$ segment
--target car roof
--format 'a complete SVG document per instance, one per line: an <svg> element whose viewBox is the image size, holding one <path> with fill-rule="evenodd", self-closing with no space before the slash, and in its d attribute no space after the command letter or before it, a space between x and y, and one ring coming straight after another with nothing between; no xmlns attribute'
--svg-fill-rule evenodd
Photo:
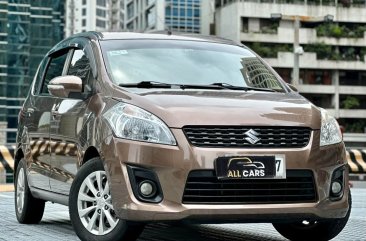
<svg viewBox="0 0 366 241"><path fill-rule="evenodd" d="M68 38L81 37L85 37L90 39L94 39L104 41L102 40L135 39L140 39L163 40L179 40L196 41L217 43L228 44L232 45L243 46L241 43L237 43L234 41L227 39L215 36L210 36L198 34L184 33L165 31L158 31L142 33L134 32L104 32L88 31L90 32L85 32L74 35Z"/></svg>
<svg viewBox="0 0 366 241"><path fill-rule="evenodd" d="M92 40L100 41L117 40L137 40L141 39L148 40L177 40L188 41L205 42L232 45L243 47L247 47L240 42L238 43L231 40L215 36L210 35L210 36L198 34L188 33L184 33L165 31L156 31L143 33L133 32L107 32L87 31L89 32L84 32L73 35L63 40L54 46L47 54L47 56L66 48L70 46L71 41L76 38L86 38Z"/></svg>

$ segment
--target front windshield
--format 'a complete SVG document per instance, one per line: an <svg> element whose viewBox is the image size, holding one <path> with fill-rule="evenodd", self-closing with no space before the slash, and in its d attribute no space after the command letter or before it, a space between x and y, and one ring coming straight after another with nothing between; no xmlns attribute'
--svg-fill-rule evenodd
<svg viewBox="0 0 366 241"><path fill-rule="evenodd" d="M210 85L214 83L222 83L233 86L263 88L279 91L284 91L280 82L271 70L265 65L252 53L248 50L242 47L231 45L193 41L173 40L106 40L101 42L101 46L107 69L113 82L119 85L124 85L133 84L145 81L182 85Z"/></svg>

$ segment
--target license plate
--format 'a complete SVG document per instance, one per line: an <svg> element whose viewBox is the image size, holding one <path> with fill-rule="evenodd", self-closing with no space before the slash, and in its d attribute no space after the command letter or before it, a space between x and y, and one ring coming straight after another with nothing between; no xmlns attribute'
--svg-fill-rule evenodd
<svg viewBox="0 0 366 241"><path fill-rule="evenodd" d="M274 155L267 156L248 156L224 157L220 157L216 159L215 164L216 174L219 179L282 179L286 178L285 158L281 155L278 156Z"/></svg>

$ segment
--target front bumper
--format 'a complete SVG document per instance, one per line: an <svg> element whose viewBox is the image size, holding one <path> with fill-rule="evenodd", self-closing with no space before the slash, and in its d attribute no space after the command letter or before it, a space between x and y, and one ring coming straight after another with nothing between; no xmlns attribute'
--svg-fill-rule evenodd
<svg viewBox="0 0 366 241"><path fill-rule="evenodd" d="M297 219L343 218L348 210L348 195L349 191L347 174L346 172L344 194L341 200L332 202L329 198L330 184L333 171L340 166L345 164L345 151L343 143L319 148L319 131L313 131L309 144L303 148L275 149L246 149L224 148L198 148L190 145L181 129L172 129L173 133L179 146L170 146L153 144L119 139L112 136L108 137L102 145L101 152L108 175L109 173L110 188L113 199L113 203L117 216L122 219L136 221L168 221L191 220L202 223L211 222L271 222L288 218ZM197 204L182 204L182 199L188 173L192 170L205 169L214 169L214 161L217 157L230 154L234 156L272 154L285 156L287 169L307 169L313 171L316 186L318 201L313 203L279 204L234 204L207 205ZM163 201L157 204L145 203L137 200L133 193L127 171L127 164L137 165L154 171L158 177L164 197Z"/></svg>

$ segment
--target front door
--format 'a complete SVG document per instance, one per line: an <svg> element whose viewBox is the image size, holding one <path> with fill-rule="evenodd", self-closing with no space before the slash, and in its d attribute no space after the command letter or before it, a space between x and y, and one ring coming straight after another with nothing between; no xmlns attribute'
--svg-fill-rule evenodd
<svg viewBox="0 0 366 241"><path fill-rule="evenodd" d="M27 126L28 152L26 152L26 157L29 164L29 185L44 190L50 190L49 176L51 175L52 171L50 160L49 132L50 128L50 116L54 98L47 96L36 96L30 105L26 107L26 113L29 125Z"/></svg>
<svg viewBox="0 0 366 241"><path fill-rule="evenodd" d="M85 117L88 101L87 99L78 99L70 97L66 98L58 98L55 103L51 115L51 126L50 130L51 150L51 159L54 166L54 171L50 180L52 191L67 195L68 195L73 179L76 174L82 156L80 143L82 142L82 129L86 116ZM71 51L72 56L66 75L73 75L82 78L84 89L88 89L85 87L92 77L89 61L85 53L82 49L75 49Z"/></svg>
<svg viewBox="0 0 366 241"><path fill-rule="evenodd" d="M52 109L57 99L49 94L47 86L50 80L55 77L62 75L68 52L66 51L46 58L41 65L39 76L40 82L36 81L35 85L31 94L29 104L25 107L25 111L27 120L27 139L28 147L26 153L26 157L29 167L29 184L34 187L45 190L50 190L50 177L52 173L53 166L51 161L50 150L50 139L51 116ZM45 70L41 69L45 64Z"/></svg>

